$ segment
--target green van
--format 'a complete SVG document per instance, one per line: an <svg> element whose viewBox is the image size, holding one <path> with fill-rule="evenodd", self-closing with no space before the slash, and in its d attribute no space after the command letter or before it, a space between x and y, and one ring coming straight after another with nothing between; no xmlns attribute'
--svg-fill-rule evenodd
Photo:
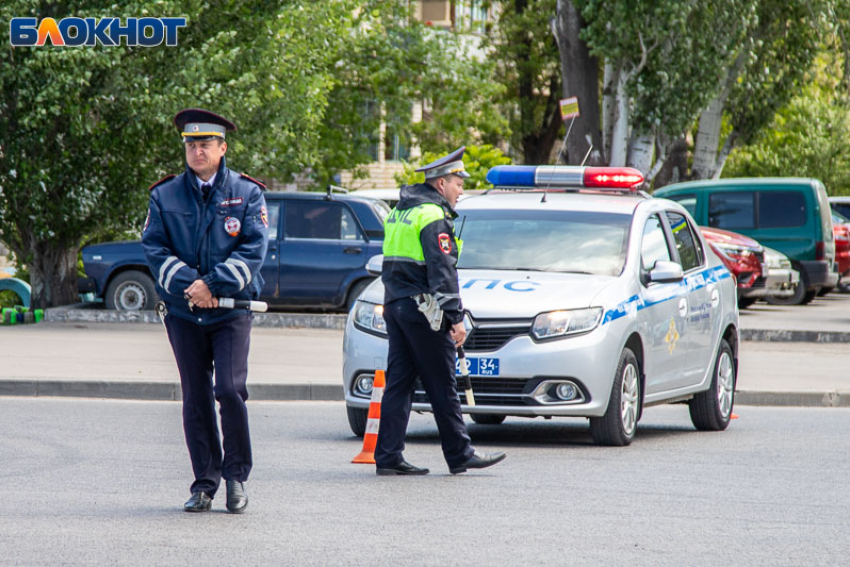
<svg viewBox="0 0 850 567"><path fill-rule="evenodd" d="M838 276L834 269L835 249L832 220L826 192L822 183L816 179L796 178L744 178L687 182L669 185L655 191L654 196L677 201L687 209L699 225L719 228L747 235L765 246L776 249L788 256L801 276L800 292L790 299L790 303L808 303L822 290L826 291L837 286Z"/></svg>

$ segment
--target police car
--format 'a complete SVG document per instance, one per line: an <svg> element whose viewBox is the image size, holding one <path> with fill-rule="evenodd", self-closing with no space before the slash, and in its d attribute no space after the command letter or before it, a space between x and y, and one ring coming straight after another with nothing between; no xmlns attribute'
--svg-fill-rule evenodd
<svg viewBox="0 0 850 567"><path fill-rule="evenodd" d="M496 188L487 194L468 198L458 204L455 231L464 243L457 268L468 336L464 346L471 369L474 406L460 388L461 410L478 423L499 424L508 416L541 417L589 417L591 435L597 444L619 446L631 443L644 407L663 402L688 402L693 425L700 430L724 430L730 422L736 385L738 341L737 293L734 278L706 243L689 214L681 205L636 191L644 177L635 169L552 166L497 166L486 177ZM343 380L350 427L356 435L364 434L375 369L386 369L388 343L382 314L383 288L379 279L364 291L349 314L345 330ZM413 411L430 411L426 393L419 386L413 400Z"/></svg>

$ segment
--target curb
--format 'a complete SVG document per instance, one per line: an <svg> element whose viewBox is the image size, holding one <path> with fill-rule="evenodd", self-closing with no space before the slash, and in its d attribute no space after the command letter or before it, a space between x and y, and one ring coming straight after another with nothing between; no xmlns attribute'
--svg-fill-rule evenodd
<svg viewBox="0 0 850 567"><path fill-rule="evenodd" d="M796 330L773 330L741 329L739 333L742 341L779 342L801 342L824 343L850 343L850 333L846 332L820 331Z"/></svg>
<svg viewBox="0 0 850 567"><path fill-rule="evenodd" d="M151 401L177 401L182 399L179 383L163 382L89 381L71 381L31 379L13 380L0 380L0 397L53 397L84 398ZM250 401L340 401L344 400L342 384L256 384L248 386Z"/></svg>
<svg viewBox="0 0 850 567"><path fill-rule="evenodd" d="M44 315L44 320L51 322L62 322L131 323L161 323L158 315L153 311L120 311L85 307L85 303L46 309ZM254 315L253 326L271 328L302 328L344 330L348 314L315 314L293 313L263 313Z"/></svg>
<svg viewBox="0 0 850 567"><path fill-rule="evenodd" d="M46 380L13 380L0 380L0 397L55 397L108 399L146 401L178 401L182 399L179 384L168 382L69 381ZM850 390L846 391L808 392L736 391L735 405L795 407L850 407ZM249 401L345 401L341 384L259 384L249 385Z"/></svg>

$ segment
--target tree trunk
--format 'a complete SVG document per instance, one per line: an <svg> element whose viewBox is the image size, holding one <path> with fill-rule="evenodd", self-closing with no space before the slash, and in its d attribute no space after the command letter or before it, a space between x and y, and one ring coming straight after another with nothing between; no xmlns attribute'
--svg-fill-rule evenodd
<svg viewBox="0 0 850 567"><path fill-rule="evenodd" d="M718 156L714 172L711 179L719 179L729 155L735 146L739 136L738 132L734 131L733 130L727 138Z"/></svg>
<svg viewBox="0 0 850 567"><path fill-rule="evenodd" d="M616 110L612 132L609 165L615 167L624 166L626 162L629 137L629 96L626 89L626 85L630 75L620 68L614 97Z"/></svg>
<svg viewBox="0 0 850 567"><path fill-rule="evenodd" d="M619 75L615 67L610 61L606 61L604 66L602 114L603 155L606 159L610 159L611 143L613 129L616 116L616 104L615 95L616 87Z"/></svg>
<svg viewBox="0 0 850 567"><path fill-rule="evenodd" d="M716 168L722 122L722 115L725 97L721 93L711 101L708 108L701 113L695 145L691 175L691 179L708 179L713 177Z"/></svg>
<svg viewBox="0 0 850 567"><path fill-rule="evenodd" d="M626 164L639 170L647 177L653 162L653 152L655 144L655 137L654 133L638 133L633 130L629 146Z"/></svg>
<svg viewBox="0 0 850 567"><path fill-rule="evenodd" d="M669 150L669 154L663 166L653 180L655 189L674 183L686 181L688 173L688 151L687 144L684 135L677 138L672 144Z"/></svg>
<svg viewBox="0 0 850 567"><path fill-rule="evenodd" d="M562 157L564 163L576 165L580 164L591 147L593 148L587 162L590 165L603 165L604 161L599 114L598 71L598 60L589 54L586 44L579 38L579 34L585 23L570 0L557 0L557 16L555 28L560 57L562 80L562 91L564 99L573 96L578 98L580 116L576 118Z"/></svg>
<svg viewBox="0 0 850 567"><path fill-rule="evenodd" d="M78 302L77 257L78 251L76 247L68 248L57 247L47 243L37 243L33 248L32 260L28 267L30 274L30 282L32 289L32 308L41 308L54 307Z"/></svg>

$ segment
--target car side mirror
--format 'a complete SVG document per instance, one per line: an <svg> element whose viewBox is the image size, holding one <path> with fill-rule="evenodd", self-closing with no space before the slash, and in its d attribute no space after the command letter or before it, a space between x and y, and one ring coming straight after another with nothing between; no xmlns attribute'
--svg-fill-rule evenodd
<svg viewBox="0 0 850 567"><path fill-rule="evenodd" d="M684 277L682 266L676 262L664 261L657 261L655 265L649 274L649 280L653 282L662 283L674 283L682 281Z"/></svg>
<svg viewBox="0 0 850 567"><path fill-rule="evenodd" d="M366 271L371 275L376 276L380 276L382 272L383 254L373 256L369 259L365 267Z"/></svg>

